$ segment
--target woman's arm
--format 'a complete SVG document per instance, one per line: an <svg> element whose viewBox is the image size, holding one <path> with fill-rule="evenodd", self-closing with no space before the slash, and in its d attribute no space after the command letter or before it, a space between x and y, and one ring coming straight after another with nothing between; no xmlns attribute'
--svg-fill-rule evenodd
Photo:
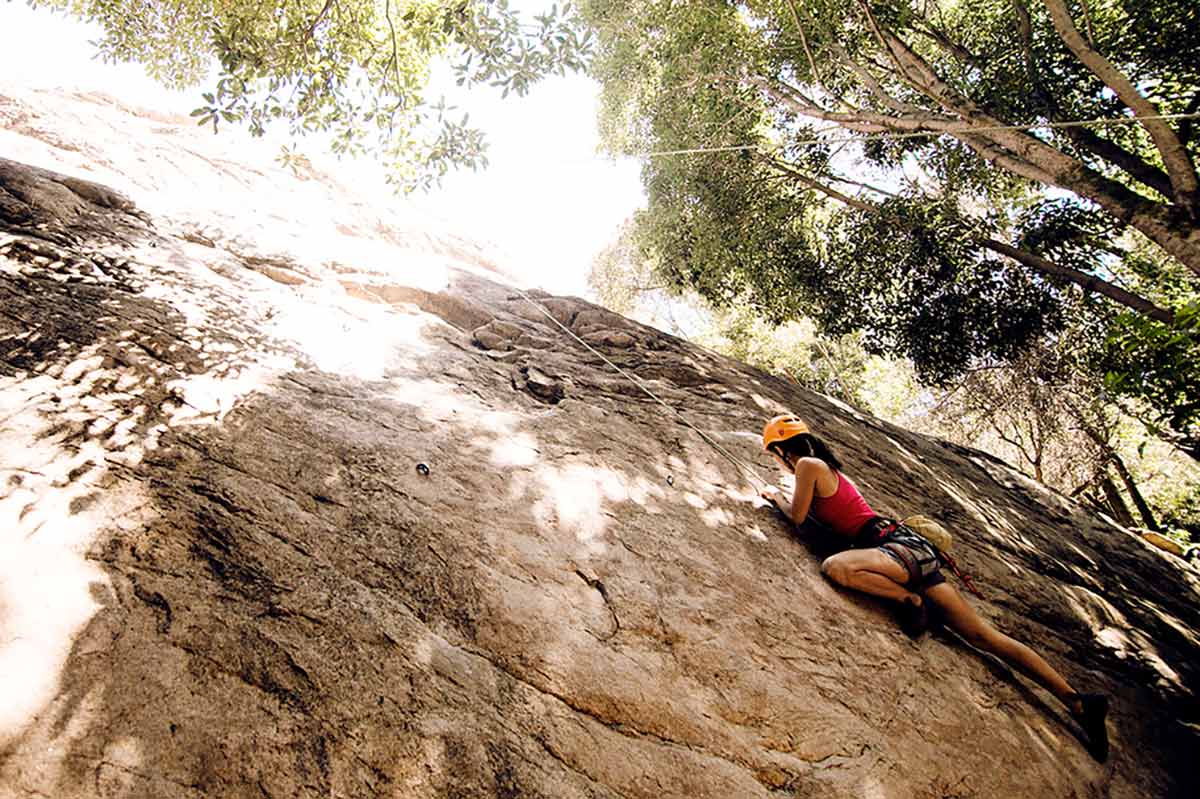
<svg viewBox="0 0 1200 799"><path fill-rule="evenodd" d="M803 523L809 512L815 492L817 479L824 464L814 459L802 458L797 463L795 473L795 487L791 497L776 488L768 497L797 527Z"/></svg>

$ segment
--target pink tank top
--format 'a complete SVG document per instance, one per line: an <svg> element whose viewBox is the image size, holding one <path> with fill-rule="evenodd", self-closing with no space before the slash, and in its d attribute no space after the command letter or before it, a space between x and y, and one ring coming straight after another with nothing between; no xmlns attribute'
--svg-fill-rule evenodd
<svg viewBox="0 0 1200 799"><path fill-rule="evenodd" d="M810 510L810 515L840 534L853 537L865 523L877 515L866 502L850 478L838 472L839 483L837 491L829 497L820 497L814 494Z"/></svg>

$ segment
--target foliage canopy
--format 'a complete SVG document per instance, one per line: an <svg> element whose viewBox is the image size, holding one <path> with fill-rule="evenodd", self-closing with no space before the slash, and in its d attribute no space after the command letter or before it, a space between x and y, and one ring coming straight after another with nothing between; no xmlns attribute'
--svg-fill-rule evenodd
<svg viewBox="0 0 1200 799"><path fill-rule="evenodd" d="M335 153L372 151L389 165L388 179L404 190L428 188L454 166L478 167L486 164L483 134L441 101L431 102L424 96L434 60L448 58L459 84L487 83L521 96L542 76L583 67L590 44L568 2L526 21L503 0L172 0L130 3L107 0L30 0L31 5L55 8L98 23L105 33L97 43L102 59L141 63L152 77L175 89L204 85L203 104L192 113L201 124L245 123L256 136L275 124L287 125L294 136L318 132L330 136Z"/></svg>
<svg viewBox="0 0 1200 799"><path fill-rule="evenodd" d="M602 131L612 151L643 156L648 208L636 218L635 240L662 278L720 305L746 301L772 322L808 315L832 335L861 331L870 351L911 357L924 380L943 385L975 366L1011 361L1037 342L1062 338L1076 313L1089 320L1091 369L1109 373L1108 389L1151 403L1154 419L1183 446L1200 455L1200 411L1193 355L1200 355L1200 339L1189 310L1200 288L1199 63L1189 55L1200 51L1200 12L1191 0L1146 3L1129 0L985 0L966 4L944 0L697 0L693 2L588 0L582 10L599 35L594 70L604 87ZM1080 121L1120 118L1131 124L1073 124ZM1134 362L1158 364L1135 374Z"/></svg>

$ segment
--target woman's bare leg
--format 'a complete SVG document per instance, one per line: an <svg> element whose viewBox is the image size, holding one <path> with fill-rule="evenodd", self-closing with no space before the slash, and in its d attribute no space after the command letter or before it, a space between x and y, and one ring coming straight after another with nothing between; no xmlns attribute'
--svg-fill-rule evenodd
<svg viewBox="0 0 1200 799"><path fill-rule="evenodd" d="M926 596L942 613L947 624L966 639L973 646L996 655L1052 693L1076 714L1080 711L1080 701L1069 683L1039 655L1029 647L997 630L976 614L954 587L946 582L927 589Z"/></svg>
<svg viewBox="0 0 1200 799"><path fill-rule="evenodd" d="M918 605L922 603L921 596L909 591L902 585L909 579L908 571L895 560L878 549L859 549L843 551L828 558L822 563L821 570L826 577L840 585L880 597Z"/></svg>

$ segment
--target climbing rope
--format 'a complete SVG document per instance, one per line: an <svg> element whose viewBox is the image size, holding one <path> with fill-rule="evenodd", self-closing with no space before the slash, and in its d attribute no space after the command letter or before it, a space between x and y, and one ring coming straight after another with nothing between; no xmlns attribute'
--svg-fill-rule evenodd
<svg viewBox="0 0 1200 799"><path fill-rule="evenodd" d="M1163 120L1200 119L1200 113L1186 113L1167 114L1041 123L1029 125L1008 125L966 126L944 130L882 133L865 135L819 138L788 142L789 147L845 143L879 141L893 141L949 135L987 133L1005 131L1053 130L1113 124L1136 124L1144 121ZM636 158L646 158L696 154L760 150L764 149L760 143L717 147L704 147L622 154Z"/></svg>
<svg viewBox="0 0 1200 799"><path fill-rule="evenodd" d="M536 301L520 288L514 288L524 299L572 338L611 367L621 375L630 381L649 397L671 413L685 426L697 433L702 439L732 463L751 479L757 490L764 488L768 485L749 465L729 452L710 436L687 420L679 411L656 395L638 378L625 370L602 353L593 347L558 319L544 306Z"/></svg>
<svg viewBox="0 0 1200 799"><path fill-rule="evenodd" d="M979 591L969 575L961 571L955 560L947 554L943 553L939 549L939 555L950 568L952 571L967 588L967 589L981 600L985 599L984 595Z"/></svg>

